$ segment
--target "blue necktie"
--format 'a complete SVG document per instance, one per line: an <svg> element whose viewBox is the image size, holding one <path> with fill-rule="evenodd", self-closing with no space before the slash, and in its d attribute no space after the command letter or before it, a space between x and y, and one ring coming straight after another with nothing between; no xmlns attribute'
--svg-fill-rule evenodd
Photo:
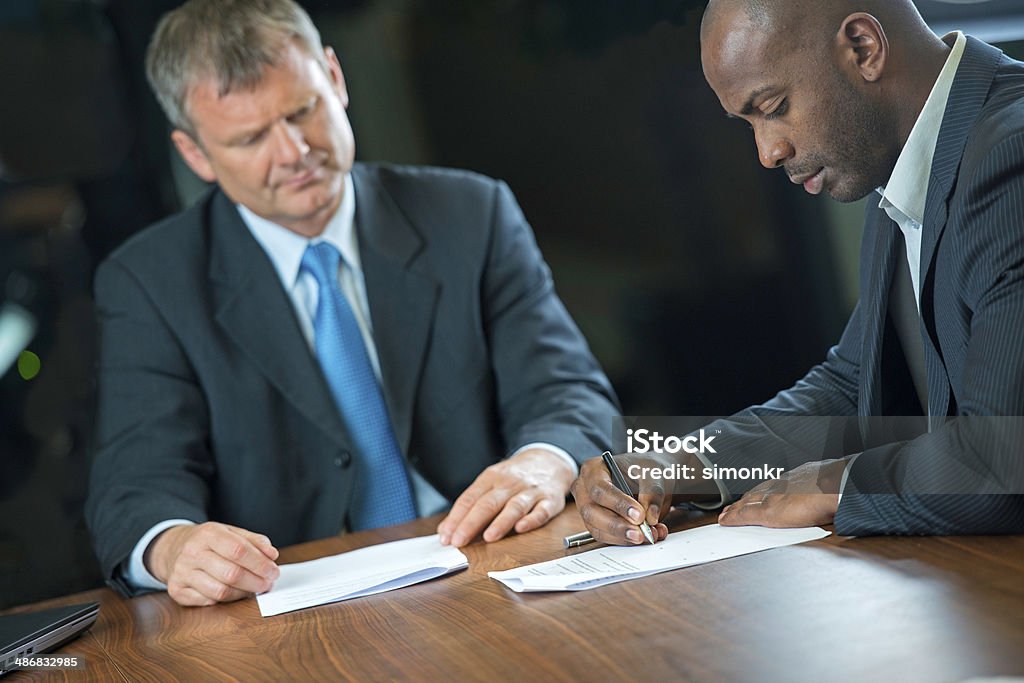
<svg viewBox="0 0 1024 683"><path fill-rule="evenodd" d="M413 498L404 462L395 437L381 389L371 364L357 320L338 283L340 255L336 248L324 241L306 248L300 267L315 278L320 288L314 324L316 353L335 401L356 448L356 479L349 519L351 530L369 529L402 523L416 518Z"/></svg>

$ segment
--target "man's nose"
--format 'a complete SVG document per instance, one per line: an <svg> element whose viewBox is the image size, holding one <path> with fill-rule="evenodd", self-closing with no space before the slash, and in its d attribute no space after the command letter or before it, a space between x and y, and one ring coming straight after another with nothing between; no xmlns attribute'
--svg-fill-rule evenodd
<svg viewBox="0 0 1024 683"><path fill-rule="evenodd" d="M794 153L793 145L784 138L773 136L762 131L755 132L755 136L760 163L766 168L771 169L777 168L793 157Z"/></svg>
<svg viewBox="0 0 1024 683"><path fill-rule="evenodd" d="M311 149L308 145L300 128L286 121L282 121L273 127L273 132L275 144L275 162L280 165L294 165L302 161Z"/></svg>

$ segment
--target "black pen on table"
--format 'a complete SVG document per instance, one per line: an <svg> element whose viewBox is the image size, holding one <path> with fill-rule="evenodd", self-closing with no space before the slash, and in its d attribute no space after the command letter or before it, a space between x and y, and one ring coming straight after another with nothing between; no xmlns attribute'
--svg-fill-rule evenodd
<svg viewBox="0 0 1024 683"><path fill-rule="evenodd" d="M613 482L618 489L629 496L635 498L632 494L625 478L614 459L609 451L605 451L602 455L603 461L611 476ZM583 532L563 538L563 544L566 549L583 545L595 540L589 532ZM648 543L654 544L654 539L652 531L645 519L638 525Z"/></svg>

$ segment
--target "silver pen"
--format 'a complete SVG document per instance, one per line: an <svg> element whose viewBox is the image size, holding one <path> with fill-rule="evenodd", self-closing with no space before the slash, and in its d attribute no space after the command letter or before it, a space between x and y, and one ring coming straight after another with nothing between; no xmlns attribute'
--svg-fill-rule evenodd
<svg viewBox="0 0 1024 683"><path fill-rule="evenodd" d="M563 538L564 549L568 549L581 546L595 541L594 537L587 531L583 531Z"/></svg>

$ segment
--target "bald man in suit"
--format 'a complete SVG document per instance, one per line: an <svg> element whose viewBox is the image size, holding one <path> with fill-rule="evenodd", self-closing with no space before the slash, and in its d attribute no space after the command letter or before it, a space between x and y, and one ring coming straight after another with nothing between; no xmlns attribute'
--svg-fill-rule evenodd
<svg viewBox="0 0 1024 683"><path fill-rule="evenodd" d="M645 455L645 464L735 467L783 466L787 473L779 480L728 479L702 486L642 480L640 503L616 492L599 460L585 464L573 492L590 529L600 541L625 544L641 542L636 522L646 516L663 538L667 530L658 522L675 500L687 499L726 505L719 520L724 525L802 526L833 523L843 535L1024 533L1024 347L1019 338L1024 325L1024 66L981 41L956 32L941 38L930 31L910 0L711 0L704 16L701 37L704 72L727 114L751 125L762 165L783 170L810 195L825 192L844 203L868 196L860 265L861 297L838 344L799 383L768 401L712 425L717 453Z"/></svg>

